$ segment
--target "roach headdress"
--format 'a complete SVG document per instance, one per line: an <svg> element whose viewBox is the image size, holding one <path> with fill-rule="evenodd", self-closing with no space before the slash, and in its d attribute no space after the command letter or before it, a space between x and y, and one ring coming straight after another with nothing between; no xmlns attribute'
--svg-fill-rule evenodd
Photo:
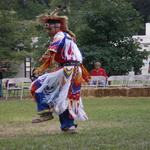
<svg viewBox="0 0 150 150"><path fill-rule="evenodd" d="M57 26L60 26L60 29L64 32L68 33L70 36L74 38L75 36L75 34L68 29L68 17L66 16L58 16L58 13L66 9L68 9L68 7L66 6L58 6L54 11L47 15L42 16L39 18L40 22L44 22L45 23L45 27L47 28L51 25L53 24Z"/></svg>

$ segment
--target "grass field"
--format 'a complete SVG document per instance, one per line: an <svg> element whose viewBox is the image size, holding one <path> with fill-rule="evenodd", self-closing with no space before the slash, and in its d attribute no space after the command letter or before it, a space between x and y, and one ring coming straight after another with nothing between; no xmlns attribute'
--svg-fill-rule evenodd
<svg viewBox="0 0 150 150"><path fill-rule="evenodd" d="M89 121L76 121L78 124L78 129L79 133L74 135L66 134L60 131L59 126L58 116L55 115L55 119L50 121L39 124L32 124L30 121L36 117L36 107L35 103L29 100L1 100L0 103L0 150L150 150L150 98L83 98L84 107L89 117Z"/></svg>

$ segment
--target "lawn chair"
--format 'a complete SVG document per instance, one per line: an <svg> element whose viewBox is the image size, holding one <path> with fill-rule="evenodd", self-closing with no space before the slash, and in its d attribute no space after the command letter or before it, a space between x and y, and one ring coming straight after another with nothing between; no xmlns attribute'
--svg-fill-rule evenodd
<svg viewBox="0 0 150 150"><path fill-rule="evenodd" d="M146 82L146 77L143 75L133 75L135 76L130 76L129 78L128 85L126 86L131 87L140 87L138 86L142 87L140 86L145 86Z"/></svg>
<svg viewBox="0 0 150 150"><path fill-rule="evenodd" d="M2 81L2 90L4 96L4 91L6 91L7 84L10 78L3 78Z"/></svg>
<svg viewBox="0 0 150 150"><path fill-rule="evenodd" d="M23 91L23 96L25 92L25 90L26 88L28 92L29 90L29 88L32 82L30 78L19 78L22 80L23 86L22 85Z"/></svg>
<svg viewBox="0 0 150 150"><path fill-rule="evenodd" d="M100 87L105 87L106 85L106 77L102 76L91 76L91 79L89 84L87 85L83 85L83 87L97 87L95 88ZM93 83L94 83L94 84L93 85Z"/></svg>
<svg viewBox="0 0 150 150"><path fill-rule="evenodd" d="M110 76L109 78L108 76L108 81L107 79L108 83L111 83L106 85L108 86L106 87L122 87L123 86L123 82L124 80L123 76Z"/></svg>
<svg viewBox="0 0 150 150"><path fill-rule="evenodd" d="M150 86L150 75L144 75L145 77L145 86Z"/></svg>
<svg viewBox="0 0 150 150"><path fill-rule="evenodd" d="M9 80L7 84L6 91L6 101L10 95L11 91L15 92L13 94L13 96L15 96L17 92L17 96L18 95L20 91L20 99L22 99L23 95L23 84L22 79L18 78L13 78L9 79Z"/></svg>

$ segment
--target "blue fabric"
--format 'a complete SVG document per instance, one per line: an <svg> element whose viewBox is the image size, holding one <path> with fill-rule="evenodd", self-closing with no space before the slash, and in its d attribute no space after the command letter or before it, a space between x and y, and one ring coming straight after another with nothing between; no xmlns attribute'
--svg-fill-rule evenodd
<svg viewBox="0 0 150 150"><path fill-rule="evenodd" d="M49 105L47 103L43 103L43 100L45 96L44 97L44 93L38 93L36 94L37 98L36 100L37 104L37 111L39 112L49 109Z"/></svg>
<svg viewBox="0 0 150 150"><path fill-rule="evenodd" d="M64 128L68 128L72 126L75 126L74 121L74 119L71 119L69 116L69 111L67 108L63 113L59 115L59 118L61 126L60 125L61 130L66 129ZM36 93L36 94L37 110L39 114L41 111L49 110L49 105L46 103L45 98L45 93L43 92L41 93ZM38 81L37 83L36 81L36 86L37 88L41 87L41 83ZM46 112L43 114L47 113L45 114L49 113L53 113L49 111L50 112Z"/></svg>
<svg viewBox="0 0 150 150"><path fill-rule="evenodd" d="M61 130L66 129L64 128L68 128L72 126L75 126L74 121L74 119L69 118L69 111L67 108L63 113L59 115L59 118L61 126L60 125Z"/></svg>
<svg viewBox="0 0 150 150"><path fill-rule="evenodd" d="M47 110L49 110L49 105L42 100L46 97L45 96L44 92L40 93L36 93L36 97L37 109L38 113L39 112ZM40 82L36 82L36 86L37 88L41 87L41 83Z"/></svg>

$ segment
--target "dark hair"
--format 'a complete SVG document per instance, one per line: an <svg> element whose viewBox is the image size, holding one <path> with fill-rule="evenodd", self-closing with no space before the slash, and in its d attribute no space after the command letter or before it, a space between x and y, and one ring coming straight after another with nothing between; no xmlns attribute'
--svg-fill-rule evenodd
<svg viewBox="0 0 150 150"><path fill-rule="evenodd" d="M60 23L60 21L58 20L49 20L46 22L44 23L55 24Z"/></svg>

